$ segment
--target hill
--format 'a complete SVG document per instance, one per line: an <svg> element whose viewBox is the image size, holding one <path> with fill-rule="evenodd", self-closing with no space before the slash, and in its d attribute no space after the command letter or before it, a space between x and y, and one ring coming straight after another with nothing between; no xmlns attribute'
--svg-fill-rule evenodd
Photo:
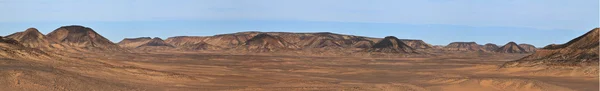
<svg viewBox="0 0 600 91"><path fill-rule="evenodd" d="M92 29L87 27L75 25L70 25L72 26L65 26L61 27L46 35L46 37L53 40L64 44L72 47L83 48L91 49L110 50L118 50L120 47L104 37L96 32Z"/></svg>
<svg viewBox="0 0 600 91"><path fill-rule="evenodd" d="M599 47L599 30L600 29L596 28L591 30L583 35L576 38L564 44L558 45L548 46L542 49L539 49L533 54L518 60L505 63L504 65L505 67L524 66L539 66L543 65L552 66L598 66L599 54L598 55Z"/></svg>
<svg viewBox="0 0 600 91"><path fill-rule="evenodd" d="M0 59L4 58L15 59L34 59L47 58L48 56L48 54L47 53L35 48L31 48L23 45L19 42L18 41L11 38L3 37L0 36Z"/></svg>
<svg viewBox="0 0 600 91"><path fill-rule="evenodd" d="M18 41L23 45L27 47L35 48L50 47L50 45L55 43L57 43L46 38L46 36L41 33L35 28L29 28L22 32L20 32L14 33L5 37L10 38L11 38Z"/></svg>
<svg viewBox="0 0 600 91"><path fill-rule="evenodd" d="M519 46L514 42L510 42L501 47L496 50L495 52L504 53L529 53L523 48L522 48Z"/></svg>
<svg viewBox="0 0 600 91"><path fill-rule="evenodd" d="M530 53L532 53L536 51L537 49L534 45L528 44L519 44L520 47L524 49L526 49L524 50Z"/></svg>
<svg viewBox="0 0 600 91"><path fill-rule="evenodd" d="M145 37L142 37L138 38L126 38L122 40L122 41L117 44L120 46L126 48L133 48L150 47L160 47L171 48L175 48L174 46L165 42L160 38L156 37L155 38Z"/></svg>
<svg viewBox="0 0 600 91"><path fill-rule="evenodd" d="M495 51L500 48L500 47L495 44L490 43L486 43L488 44L483 45L483 50L484 48L486 52L487 51L491 52Z"/></svg>
<svg viewBox="0 0 600 91"><path fill-rule="evenodd" d="M453 42L444 47L444 50L455 51L482 51L484 50L480 45L475 42Z"/></svg>
<svg viewBox="0 0 600 91"><path fill-rule="evenodd" d="M278 51L281 50L297 49L298 47L286 41L282 38L278 36L273 36L268 34L262 33L260 34L259 34L246 41L243 45L243 47L247 50L251 51L264 52Z"/></svg>
<svg viewBox="0 0 600 91"><path fill-rule="evenodd" d="M372 46L368 51L371 52L375 52L392 53L416 53L414 50L414 49L407 45L403 42L397 38L393 36L387 36L382 40Z"/></svg>
<svg viewBox="0 0 600 91"><path fill-rule="evenodd" d="M427 43L422 40L406 39L399 39L403 42L413 48L418 49L428 49L433 48L433 46Z"/></svg>
<svg viewBox="0 0 600 91"><path fill-rule="evenodd" d="M311 49L325 49L329 50L331 49L340 50L352 48L370 48L374 43L366 37L347 35L338 34L326 32L310 33L302 33L280 32L257 32L253 31L249 32L242 32L227 34L223 34L212 36L185 36L171 37L164 41L179 48L198 49L229 49L234 48L249 40L251 38L259 34L267 34L272 36L276 36L288 43L293 44L302 49L310 50ZM204 48L198 48L200 47L206 47Z"/></svg>

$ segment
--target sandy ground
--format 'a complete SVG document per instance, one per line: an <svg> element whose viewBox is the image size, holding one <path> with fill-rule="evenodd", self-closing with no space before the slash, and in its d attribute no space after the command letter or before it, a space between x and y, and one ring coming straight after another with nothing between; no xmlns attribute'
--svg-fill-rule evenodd
<svg viewBox="0 0 600 91"><path fill-rule="evenodd" d="M298 90L337 91L343 90L348 91L598 91L599 81L596 68L595 74L580 74L579 70L554 70L539 68L507 68L499 69L499 65L507 61L518 59L528 54L471 55L462 53L450 54L442 56L406 58L388 58L354 56L350 57L331 56L327 57L321 56L266 55L237 55L214 53L178 52L141 52L139 53L92 53L88 54L74 53L56 54L62 57L47 60L5 59L0 59L0 84L8 84L0 86L0 89L9 90L17 90L40 91L57 90L61 91L68 90L107 90L111 91L115 90L132 91L138 90L161 91L250 91L260 90L273 91L294 91Z"/></svg>

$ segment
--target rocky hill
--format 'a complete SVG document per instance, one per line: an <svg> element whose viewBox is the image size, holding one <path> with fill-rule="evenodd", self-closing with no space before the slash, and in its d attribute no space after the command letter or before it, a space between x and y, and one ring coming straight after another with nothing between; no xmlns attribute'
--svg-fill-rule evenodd
<svg viewBox="0 0 600 91"><path fill-rule="evenodd" d="M267 34L272 36L276 36L284 40L288 43L293 44L302 49L335 49L362 48L370 48L374 43L370 39L366 37L347 35L338 34L326 32L312 33L301 33L279 32L237 32L239 33L223 34L212 36L185 36L171 37L166 40L166 42L175 46L179 48L198 49L229 49L234 48L249 40L251 38L259 34ZM205 48L197 48L199 47L207 47Z"/></svg>
<svg viewBox="0 0 600 91"><path fill-rule="evenodd" d="M538 66L542 65L551 66L598 66L599 54L598 55L599 49L599 45L600 41L599 36L599 29L595 28L581 36L578 37L564 44L559 45L555 45L544 47L543 49L539 49L533 54L518 60L505 63L503 67L527 66Z"/></svg>
<svg viewBox="0 0 600 91"><path fill-rule="evenodd" d="M299 48L299 47L295 45L288 42L282 38L278 36L269 35L269 34L268 34L263 33L259 34L246 41L241 47L246 50L250 51L263 52L268 52L284 50L291 50Z"/></svg>
<svg viewBox="0 0 600 91"><path fill-rule="evenodd" d="M368 51L371 52L375 52L392 53L416 53L413 48L412 48L397 38L393 36L387 36L382 40L374 44Z"/></svg>
<svg viewBox="0 0 600 91"><path fill-rule="evenodd" d="M96 32L92 29L87 27L75 25L70 25L72 26L65 26L61 27L46 35L46 37L53 40L71 47L84 48L90 49L109 50L118 50L120 47L101 35Z"/></svg>
<svg viewBox="0 0 600 91"><path fill-rule="evenodd" d="M480 45L475 42L453 42L444 47L444 50L453 51L484 51L484 50Z"/></svg>
<svg viewBox="0 0 600 91"><path fill-rule="evenodd" d="M532 53L536 51L537 49L534 45L528 44L519 44L520 47L524 49L526 49L524 50L530 53Z"/></svg>
<svg viewBox="0 0 600 91"><path fill-rule="evenodd" d="M34 59L47 58L48 56L49 55L45 52L35 48L32 48L25 46L18 41L11 38L3 37L0 36L0 58L20 59Z"/></svg>
<svg viewBox="0 0 600 91"><path fill-rule="evenodd" d="M486 43L488 44L483 45L483 49L486 51L493 52L500 48L500 47L495 44L490 43Z"/></svg>
<svg viewBox="0 0 600 91"><path fill-rule="evenodd" d="M495 52L504 53L528 53L526 49L522 48L514 42L510 42L501 47L496 50Z"/></svg>
<svg viewBox="0 0 600 91"><path fill-rule="evenodd" d="M129 38L123 39L120 43L119 41L118 45L125 48L134 48L151 47L160 47L171 48L175 48L174 46L165 42L160 38L156 37L155 38L145 37L142 37L138 38Z"/></svg>
<svg viewBox="0 0 600 91"><path fill-rule="evenodd" d="M427 43L422 40L408 39L399 39L403 42L413 48L418 49L429 49L433 47L433 46Z"/></svg>

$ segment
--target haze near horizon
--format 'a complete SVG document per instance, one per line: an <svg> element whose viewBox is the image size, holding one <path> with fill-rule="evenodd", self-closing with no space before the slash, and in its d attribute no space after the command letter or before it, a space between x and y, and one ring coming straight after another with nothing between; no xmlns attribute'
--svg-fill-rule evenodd
<svg viewBox="0 0 600 91"><path fill-rule="evenodd" d="M548 44L563 43L588 31L593 28L598 27L598 0L581 0L573 1L551 0L495 0L487 1L465 0L435 0L413 1L380 0L376 1L347 1L335 0L321 1L317 0L285 1L255 0L256 1L224 0L215 1L207 0L184 0L170 1L148 0L143 1L131 0L94 0L88 1L66 0L47 1L43 0L2 0L0 4L0 9L3 13L0 17L0 35L6 35L33 27L37 28L43 33L48 33L61 26L72 25L82 25L92 28L115 43L125 38L144 37L160 37L164 39L174 36L208 36L218 34L247 31L280 32L330 32L344 34L382 38L386 36L395 36L402 39L420 39L435 45L445 45L451 42L462 41L473 41L480 44L491 43L502 45L510 41L532 44L538 47L542 47Z"/></svg>

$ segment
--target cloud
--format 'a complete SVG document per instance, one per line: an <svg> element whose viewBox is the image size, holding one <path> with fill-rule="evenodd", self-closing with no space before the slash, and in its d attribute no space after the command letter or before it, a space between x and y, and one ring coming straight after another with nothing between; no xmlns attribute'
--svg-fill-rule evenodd
<svg viewBox="0 0 600 91"><path fill-rule="evenodd" d="M424 24L443 24L456 25L479 26L524 27L543 29L559 29L580 30L598 26L598 0L572 0L568 1L562 0L409 0L293 0L89 0L85 1L77 0L57 0L53 1L39 0L11 0L0 2L0 22L61 21L148 21L171 20L284 20L307 21L354 22L381 23Z"/></svg>

